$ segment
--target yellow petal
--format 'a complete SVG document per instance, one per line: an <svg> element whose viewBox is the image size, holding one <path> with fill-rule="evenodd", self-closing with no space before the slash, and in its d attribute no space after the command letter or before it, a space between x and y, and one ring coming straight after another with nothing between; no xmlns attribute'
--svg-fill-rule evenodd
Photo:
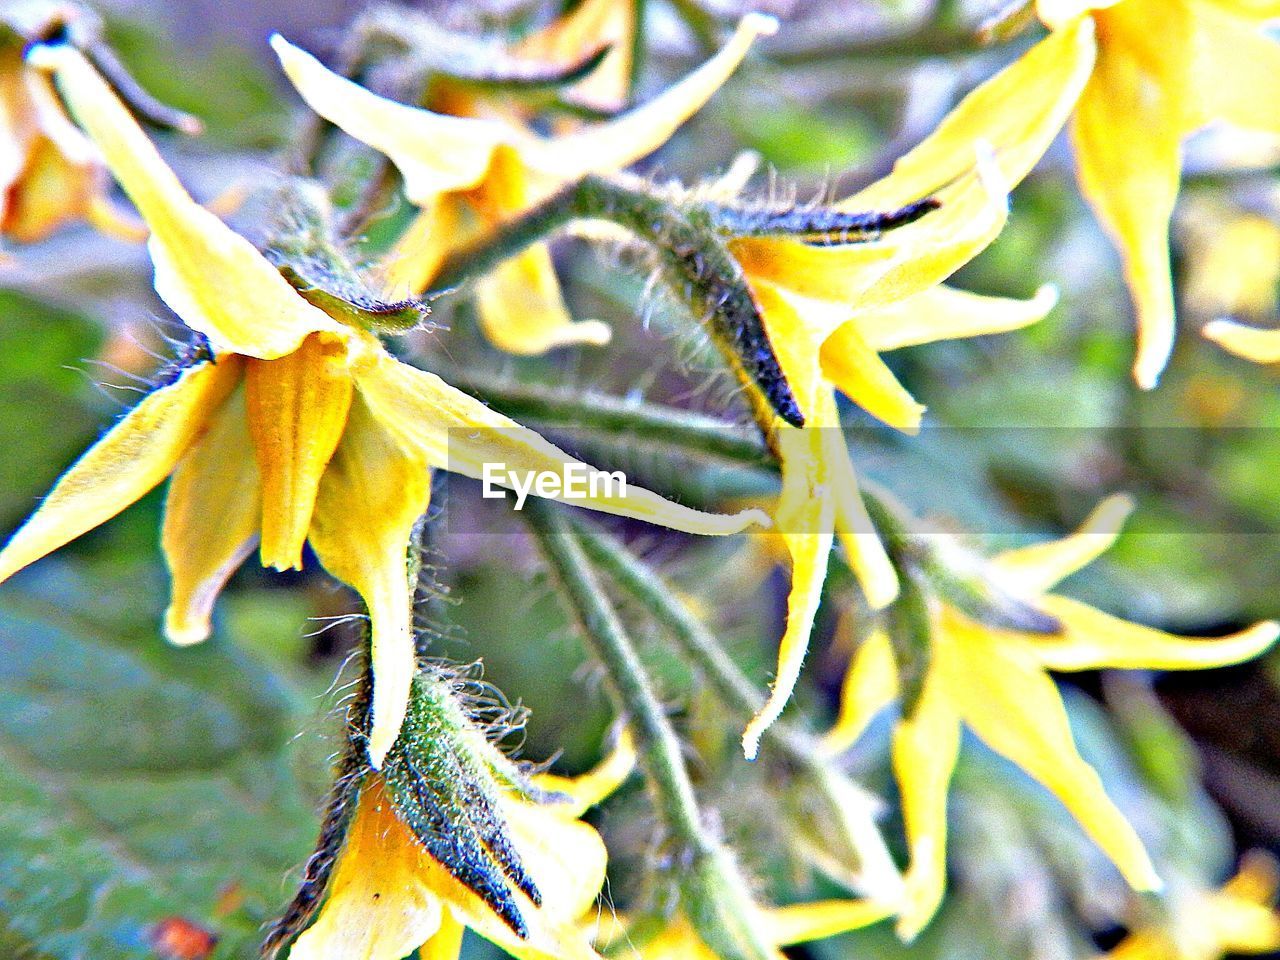
<svg viewBox="0 0 1280 960"><path fill-rule="evenodd" d="M824 343L820 352L822 372L836 387L869 413L891 426L909 433L918 433L925 408L914 400L879 356L861 336L857 324L847 323L834 332Z"/></svg>
<svg viewBox="0 0 1280 960"><path fill-rule="evenodd" d="M566 796L570 802L548 805L546 809L563 818L575 819L610 796L634 771L637 760L634 738L629 731L624 729L610 753L591 771L576 777L564 777L544 773L533 778L535 783L540 789Z"/></svg>
<svg viewBox="0 0 1280 960"><path fill-rule="evenodd" d="M67 224L88 216L93 211L104 188L104 173L98 166L73 164L47 137L40 136L30 145L26 164L8 194L0 227L5 237L16 243L34 243L44 239Z"/></svg>
<svg viewBox="0 0 1280 960"><path fill-rule="evenodd" d="M1036 597L1095 560L1115 543L1125 521L1133 508L1133 501L1123 494L1104 499L1074 533L1061 539L1005 551L988 561L1002 586L1017 596Z"/></svg>
<svg viewBox="0 0 1280 960"><path fill-rule="evenodd" d="M1247 852L1242 859L1239 871L1222 887L1221 894L1228 897L1264 905L1271 905L1280 889L1280 865L1270 853L1258 850Z"/></svg>
<svg viewBox="0 0 1280 960"><path fill-rule="evenodd" d="M856 303L901 257L899 247L887 241L827 247L812 245L793 239L777 237L746 237L730 240L729 248L754 286L763 280L799 296L848 306ZM848 317L845 312L826 322L827 333Z"/></svg>
<svg viewBox="0 0 1280 960"><path fill-rule="evenodd" d="M493 272L477 281L476 290L479 318L486 337L500 350L519 355L537 355L555 348L577 344L604 346L611 338L611 328L600 320L574 321L568 313L547 245L536 244L498 266Z"/></svg>
<svg viewBox="0 0 1280 960"><path fill-rule="evenodd" d="M865 639L856 652L843 681L836 724L821 738L824 751L833 754L842 752L856 743L872 720L898 696L898 680L896 664L888 636L881 630L877 630Z"/></svg>
<svg viewBox="0 0 1280 960"><path fill-rule="evenodd" d="M824 900L772 909L764 912L764 925L773 942L781 947L832 937L871 925L891 915L892 908L872 901L860 900Z"/></svg>
<svg viewBox="0 0 1280 960"><path fill-rule="evenodd" d="M1154 387L1172 349L1175 319L1168 247L1169 222L1180 185L1180 141L1187 127L1188 95L1172 52L1187 49L1190 26L1178 13L1182 4L1166 4L1157 29L1140 17L1135 24L1127 19L1146 12L1147 6L1131 14L1126 3L1107 12L1108 31L1117 31L1119 42L1102 44L1093 76L1080 99L1072 126L1080 188L1120 252L1137 315L1138 347L1133 376L1143 389ZM1135 36L1144 32L1167 52L1136 46Z"/></svg>
<svg viewBox="0 0 1280 960"><path fill-rule="evenodd" d="M783 466L782 490L774 519L791 559L791 586L787 601L787 624L779 645L777 673L766 702L750 721L741 738L746 759L755 759L762 734L776 721L793 692L807 651L827 572L835 524L835 503L830 488L830 476L819 450L824 431L783 426L778 430L777 441Z"/></svg>
<svg viewBox="0 0 1280 960"><path fill-rule="evenodd" d="M562 478L595 470L568 455L533 431L523 427L431 374L411 367L379 351L358 376L358 388L375 416L407 450L413 450L423 463L475 478L486 476L486 463L499 486L508 486L507 472L515 472L522 482L543 473ZM722 535L738 533L754 524L768 526L770 521L761 511L752 509L729 515L707 513L682 506L628 482L624 490L602 483L584 496L547 495L553 498L615 515L626 516L691 533Z"/></svg>
<svg viewBox="0 0 1280 960"><path fill-rule="evenodd" d="M483 179L496 148L521 136L514 128L496 121L447 116L387 100L328 70L311 55L289 43L277 34L270 41L289 79L310 108L358 140L382 152L394 163L404 177L406 194L416 205L425 206L442 193L471 188Z"/></svg>
<svg viewBox="0 0 1280 960"><path fill-rule="evenodd" d="M1280 363L1280 330L1264 329L1253 327L1227 320L1215 320L1204 326L1203 335L1232 353L1254 362L1263 364Z"/></svg>
<svg viewBox="0 0 1280 960"><path fill-rule="evenodd" d="M202 364L184 371L176 382L150 393L66 471L41 505L0 552L0 581L113 517L158 485L171 471L201 433L234 386L240 369L232 357L216 364Z"/></svg>
<svg viewBox="0 0 1280 960"><path fill-rule="evenodd" d="M1249 18L1260 22L1280 17L1280 4L1274 0L1205 0L1214 6L1235 16Z"/></svg>
<svg viewBox="0 0 1280 960"><path fill-rule="evenodd" d="M248 423L261 475L262 503L262 563L280 570L302 568L302 548L311 520L320 479L342 436L354 391L345 342L321 333L305 338L296 351L273 361L248 360L246 364L246 390Z"/></svg>
<svg viewBox="0 0 1280 960"><path fill-rule="evenodd" d="M521 156L529 166L546 175L565 181L590 173L620 170L651 153L668 140L683 123L699 110L736 70L757 37L773 35L778 25L774 18L760 13L749 13L741 19L733 35L723 48L701 66L651 100L607 122L559 138L530 140L521 147Z"/></svg>
<svg viewBox="0 0 1280 960"><path fill-rule="evenodd" d="M1244 128L1278 133L1280 128L1280 44L1259 32L1256 26L1208 2L1196 8L1191 85L1199 108L1196 126L1221 119Z"/></svg>
<svg viewBox="0 0 1280 960"><path fill-rule="evenodd" d="M634 39L637 26L637 3L633 0L583 0L570 12L543 29L525 38L512 51L518 56L546 62L569 69L607 45L611 48L603 61L587 76L570 86L566 92L570 100L604 111L618 110L625 105L630 84Z"/></svg>
<svg viewBox="0 0 1280 960"><path fill-rule="evenodd" d="M430 491L429 473L417 459L406 455L358 397L351 406L346 430L320 482L310 534L311 545L329 574L353 587L363 597L371 619L371 663L374 680L371 729L368 748L371 763L378 768L398 736L406 711L415 664L412 628L412 599L406 557L413 526L427 508Z"/></svg>
<svg viewBox="0 0 1280 960"><path fill-rule="evenodd" d="M975 147L979 142L988 145L1001 181L1011 190L1032 169L1063 127L1093 68L1095 52L1093 22L1085 17L1046 38L1005 69L974 90L953 109L930 136L896 162L892 174L839 204L843 209L890 209L932 194L961 177L972 167Z"/></svg>
<svg viewBox="0 0 1280 960"><path fill-rule="evenodd" d="M936 913L944 895L946 883L947 798L960 747L960 723L938 673L931 668L912 718L903 718L895 730L892 749L895 777L900 787L902 811L911 856L896 930L899 937L908 942L914 939Z"/></svg>
<svg viewBox="0 0 1280 960"><path fill-rule="evenodd" d="M269 359L291 352L309 332L341 329L339 324L301 298L271 264L251 244L193 201L121 102L82 55L66 43L52 47L36 46L28 57L32 63L53 71L61 93L152 231L149 247L155 268L155 288L163 300L189 326L208 337L215 350Z"/></svg>
<svg viewBox="0 0 1280 960"><path fill-rule="evenodd" d="M298 939L289 954L289 960L400 960L441 931L443 913L442 902L430 883L434 869L440 869L395 814L379 780L372 780L363 788L354 817L328 888L326 900L314 923Z"/></svg>
<svg viewBox="0 0 1280 960"><path fill-rule="evenodd" d="M204 640L209 635L212 607L226 580L250 554L257 540L261 517L259 472L251 451L243 391L238 389L212 418L208 432L195 442L179 462L168 488L161 541L172 580L171 601L165 615L165 634L172 643L186 645Z"/></svg>
<svg viewBox="0 0 1280 960"><path fill-rule="evenodd" d="M977 736L1055 794L1136 890L1156 890L1161 884L1139 836L1107 795L1098 774L1077 753L1059 691L1041 667L1037 651L950 614L945 616L946 643L953 651L947 658L947 688L950 699Z"/></svg>
<svg viewBox="0 0 1280 960"><path fill-rule="evenodd" d="M920 344L1006 332L1038 322L1052 310L1058 299L1056 288L1050 285L1042 286L1031 300L984 296L940 285L931 287L906 299L876 308L859 309L848 322L874 351L882 352Z"/></svg>
<svg viewBox="0 0 1280 960"><path fill-rule="evenodd" d="M1168 670L1213 668L1244 662L1265 652L1280 635L1280 624L1267 620L1238 633L1218 638L1192 638L1182 637L1119 619L1080 602L1065 597L1050 595L1039 600L1036 606L1060 620L1065 629L1060 636L1037 636L1033 645L1036 657L1052 670L1069 671L1110 668Z"/></svg>
<svg viewBox="0 0 1280 960"><path fill-rule="evenodd" d="M468 223L462 208L464 202L456 195L445 194L426 201L413 221L381 265L385 288L391 300L420 295L434 278L445 257L454 250L465 246L477 236L475 226Z"/></svg>
<svg viewBox="0 0 1280 960"><path fill-rule="evenodd" d="M1232 954L1271 954L1280 948L1280 918L1273 907L1216 897L1210 910L1205 913L1204 921L1222 952Z"/></svg>
<svg viewBox="0 0 1280 960"><path fill-rule="evenodd" d="M420 960L459 960L466 927L456 919L452 911L444 911L439 930L425 943L420 947L418 953Z"/></svg>

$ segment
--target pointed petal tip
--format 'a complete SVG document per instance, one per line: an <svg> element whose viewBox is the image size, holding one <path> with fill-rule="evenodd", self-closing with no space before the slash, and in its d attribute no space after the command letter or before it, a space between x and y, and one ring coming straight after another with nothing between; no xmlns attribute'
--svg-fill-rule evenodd
<svg viewBox="0 0 1280 960"><path fill-rule="evenodd" d="M179 647L186 647L198 644L208 639L212 632L210 623L206 621L182 621L175 611L171 610L166 613L164 631L165 637L171 645Z"/></svg>
<svg viewBox="0 0 1280 960"><path fill-rule="evenodd" d="M740 20L738 29L746 32L750 32L756 35L765 37L774 35L778 32L780 25L779 20L774 16L758 12L752 12L747 14Z"/></svg>

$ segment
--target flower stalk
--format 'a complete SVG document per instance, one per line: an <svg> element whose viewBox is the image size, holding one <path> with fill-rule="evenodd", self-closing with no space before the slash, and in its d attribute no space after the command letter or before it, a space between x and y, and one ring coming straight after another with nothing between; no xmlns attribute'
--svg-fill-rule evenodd
<svg viewBox="0 0 1280 960"><path fill-rule="evenodd" d="M653 795L659 817L680 849L680 895L685 910L700 936L725 960L769 960L773 954L766 937L756 927L750 893L729 852L707 826L684 763L680 742L650 682L645 669L614 607L608 600L578 532L559 512L530 503L523 513L580 624L585 641L605 669L612 692L634 730L640 762Z"/></svg>

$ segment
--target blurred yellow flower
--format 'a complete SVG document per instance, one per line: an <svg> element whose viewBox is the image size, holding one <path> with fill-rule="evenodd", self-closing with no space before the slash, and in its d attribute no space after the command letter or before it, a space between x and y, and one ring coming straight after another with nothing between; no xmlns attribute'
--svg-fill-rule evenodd
<svg viewBox="0 0 1280 960"><path fill-rule="evenodd" d="M1214 120L1250 129L1280 133L1280 47L1258 30L1261 22L1280 15L1280 4L1270 0L1123 0L1099 3L1085 0L1037 0L1037 10L1050 29L1074 29L1083 17L1096 23L1098 50L1096 66L1080 99L1071 126L1081 190L1121 253L1138 320L1138 349L1133 373L1140 387L1153 388L1167 361L1174 340L1175 314L1169 255L1169 226L1180 184L1182 140Z"/></svg>
<svg viewBox="0 0 1280 960"><path fill-rule="evenodd" d="M424 291L447 255L530 208L562 186L587 174L621 170L657 149L720 88L745 56L755 38L776 31L776 20L760 14L749 14L720 53L652 100L615 118L548 139L518 123L498 117L460 119L388 101L327 70L310 55L277 36L271 40L287 75L312 109L360 141L387 155L404 176L406 195L422 211L388 261L387 286L396 293ZM478 310L485 333L497 347L517 354L534 354L571 343L603 344L610 338L609 328L599 321L573 322L565 306L546 244L535 244L476 283Z"/></svg>
<svg viewBox="0 0 1280 960"><path fill-rule="evenodd" d="M362 594L373 621L374 716L369 755L378 766L401 728L414 664L406 554L412 528L427 507L432 467L480 477L488 464L563 476L576 461L547 441L439 379L392 358L373 334L338 321L302 298L255 247L193 201L126 110L81 54L67 46L35 47L29 59L55 74L61 91L150 227L156 290L181 319L211 343L214 357L186 366L137 405L66 472L41 506L0 552L0 581L109 519L171 475L162 541L174 584L165 630L173 642L192 643L208 636L211 607L223 584L261 538L262 562L280 569L300 566L304 541L309 541L326 570ZM729 517L687 509L633 485L610 485L571 499L588 507L697 533L729 533L766 518L756 510Z"/></svg>
<svg viewBox="0 0 1280 960"><path fill-rule="evenodd" d="M593 906L604 884L607 852L598 832L578 818L613 792L631 774L635 758L630 739L624 738L615 751L593 771L577 779L549 776L533 777L534 786L562 795L563 801L540 803L507 794L498 803L515 853L540 895L538 904L513 884L511 891L528 931L522 939L481 897L458 880L424 848L394 810L380 776L375 774L362 786L354 818L328 887L326 900L313 924L301 934L290 952L289 960L400 960L417 949L424 960L458 960L465 929L470 928L520 960L594 960L590 932L579 921Z"/></svg>
<svg viewBox="0 0 1280 960"><path fill-rule="evenodd" d="M616 112L626 105L630 86L635 43L639 22L638 0L582 0L573 10L542 29L522 39L513 49L514 55L568 69L580 63L593 53L606 46L610 49L601 63L586 76L569 86L564 95L568 100L602 112Z"/></svg>
<svg viewBox="0 0 1280 960"><path fill-rule="evenodd" d="M1276 313L1280 283L1280 227L1266 214L1209 199L1198 197L1186 205L1187 216L1180 219L1188 253L1183 296L1186 306L1199 316L1271 319Z"/></svg>
<svg viewBox="0 0 1280 960"><path fill-rule="evenodd" d="M23 39L16 34L8 35L0 23L0 236L15 243L34 243L75 222L86 221L106 233L136 242L145 238L145 229L116 213L107 196L108 177L97 150L64 113L46 75L29 67L23 59Z"/></svg>
<svg viewBox="0 0 1280 960"><path fill-rule="evenodd" d="M1113 543L1129 507L1122 497L1105 501L1077 532L1067 538L1001 553L990 561L989 578L995 587L1059 621L1062 630L1052 635L1022 633L977 623L946 602L931 610L931 636L920 694L910 714L897 721L893 742L893 765L900 789L911 858L898 932L912 939L933 916L944 894L949 784L959 751L962 724L1056 795L1136 890L1156 889L1160 882L1139 837L1106 794L1097 773L1077 753L1062 700L1048 672L1105 669L1197 669L1241 662L1262 653L1280 634L1280 625L1266 621L1238 634L1215 639L1183 638L1121 620L1079 602L1046 591L1099 556ZM844 681L840 716L825 740L830 751L840 751L854 743L880 711L900 697L900 677L890 636L878 630L859 648Z"/></svg>
<svg viewBox="0 0 1280 960"><path fill-rule="evenodd" d="M923 410L897 381L878 353L916 344L1010 330L1040 320L1056 302L1051 288L1025 302L977 295L941 285L942 281L989 245L1004 226L1007 214L1006 191L1023 178L1058 133L1093 65L1091 25L1082 22L1049 38L965 98L927 139L899 160L890 175L837 205L838 210L892 210L933 195L942 203L940 209L873 242L825 247L786 237L740 237L729 243L752 289L780 363L806 421L802 430L774 420L774 446L782 462L783 488L775 513L778 532L792 559L792 585L777 674L770 699L743 736L746 754L754 756L761 732L779 715L797 680L822 592L832 541L837 535L872 607L883 607L897 595L897 577L864 510L839 420L834 389L838 389L878 418L910 433L918 429Z"/></svg>
<svg viewBox="0 0 1280 960"><path fill-rule="evenodd" d="M1239 873L1218 890L1198 890L1171 897L1164 922L1139 926L1118 945L1103 956L1112 960L1217 960L1228 955L1272 954L1280 949L1280 918L1275 908L1278 881L1277 864L1270 855L1256 852L1244 858Z"/></svg>

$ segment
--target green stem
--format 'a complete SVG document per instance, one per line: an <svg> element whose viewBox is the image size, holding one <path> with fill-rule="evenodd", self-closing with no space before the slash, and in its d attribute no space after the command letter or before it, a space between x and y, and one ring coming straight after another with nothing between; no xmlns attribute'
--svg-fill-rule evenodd
<svg viewBox="0 0 1280 960"><path fill-rule="evenodd" d="M767 960L773 954L764 937L754 930L758 923L748 889L726 849L704 823L682 754L680 741L653 689L645 669L617 613L602 588L581 541L557 507L543 501L529 501L523 512L550 566L563 587L592 652L603 665L620 709L629 717L644 771L654 796L660 818L682 849L680 885L684 910L702 938L728 960Z"/></svg>
<svg viewBox="0 0 1280 960"><path fill-rule="evenodd" d="M652 247L670 288L683 297L693 316L701 321L724 356L743 377L755 385L777 415L796 427L805 422L780 366L742 269L711 225L704 223L655 191L592 175L581 179L476 244L452 253L443 263L429 293L443 292L485 272L576 219L603 219L625 228Z"/></svg>

